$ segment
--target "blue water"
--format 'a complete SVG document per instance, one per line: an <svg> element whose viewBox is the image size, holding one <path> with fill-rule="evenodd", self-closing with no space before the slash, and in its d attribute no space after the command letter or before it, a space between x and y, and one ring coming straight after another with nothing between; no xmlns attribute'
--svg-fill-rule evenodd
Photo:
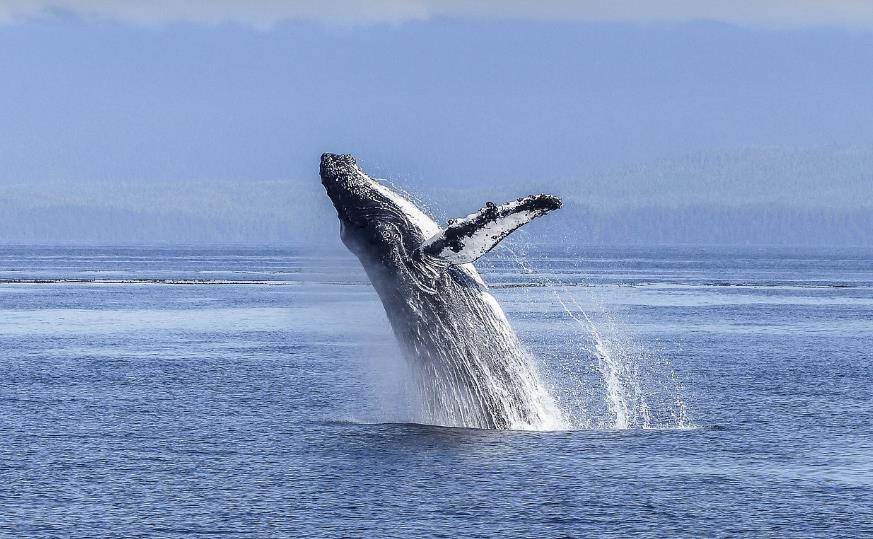
<svg viewBox="0 0 873 539"><path fill-rule="evenodd" d="M495 253L478 264L574 426L563 432L502 432L420 425L402 365L380 305L355 259L345 255L314 255L303 249L51 248L0 247L0 535L12 537L183 536L559 537L610 536L863 536L873 528L873 251L837 250L516 248Z"/></svg>

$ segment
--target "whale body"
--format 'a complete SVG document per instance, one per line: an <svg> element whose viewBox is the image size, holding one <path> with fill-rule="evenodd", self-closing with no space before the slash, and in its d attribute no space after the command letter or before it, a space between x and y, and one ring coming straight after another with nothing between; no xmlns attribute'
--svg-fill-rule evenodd
<svg viewBox="0 0 873 539"><path fill-rule="evenodd" d="M520 342L497 301L493 297L472 263L514 230L533 219L562 206L559 198L549 195L532 195L499 206L489 202L481 211L450 222L444 230L412 202L362 171L351 155L325 154L321 157L320 174L322 183L336 208L341 227L341 240L359 259L383 305L394 334L414 372L427 421L443 425L495 429L539 429L560 428L566 424L554 400L541 381L533 359Z"/></svg>

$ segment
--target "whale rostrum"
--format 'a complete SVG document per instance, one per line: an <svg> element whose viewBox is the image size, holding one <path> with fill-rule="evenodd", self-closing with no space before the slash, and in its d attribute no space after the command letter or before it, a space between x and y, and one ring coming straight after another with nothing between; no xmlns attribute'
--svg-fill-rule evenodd
<svg viewBox="0 0 873 539"><path fill-rule="evenodd" d="M564 417L538 375L535 362L520 342L499 305L472 264L513 231L536 218L562 206L559 198L544 194L528 196L499 206L489 202L481 211L450 222L445 229L405 197L362 172L351 155L322 154L320 172L322 182L338 213L343 243L357 256L381 300L394 334L416 378L425 421L443 425L498 429L540 429L565 427Z"/></svg>

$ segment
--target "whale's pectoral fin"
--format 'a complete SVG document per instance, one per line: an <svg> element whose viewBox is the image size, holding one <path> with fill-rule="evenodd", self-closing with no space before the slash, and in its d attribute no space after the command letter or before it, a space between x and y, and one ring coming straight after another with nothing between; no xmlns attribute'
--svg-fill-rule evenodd
<svg viewBox="0 0 873 539"><path fill-rule="evenodd" d="M422 254L441 259L451 264L461 264L473 262L496 246L499 242L516 229L534 219L562 206L561 200L556 196L541 194L528 196L499 206L489 202L478 212L461 219L451 220L448 227L425 241L417 250Z"/></svg>

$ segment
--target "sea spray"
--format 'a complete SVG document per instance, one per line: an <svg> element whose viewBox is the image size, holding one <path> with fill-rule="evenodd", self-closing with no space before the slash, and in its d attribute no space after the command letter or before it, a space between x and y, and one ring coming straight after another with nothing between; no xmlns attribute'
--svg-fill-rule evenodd
<svg viewBox="0 0 873 539"><path fill-rule="evenodd" d="M492 249L504 238L527 223L563 206L559 197L543 193L531 195L498 205L488 201L479 211L451 221L443 229L417 205L382 181L374 180L359 168L352 155L322 154L320 173L322 182L338 213L341 241L357 256L381 301L404 357L412 369L426 421L442 425L496 429L550 430L572 427L563 411L577 408L559 405L541 376L537 363L519 339L504 312L472 264ZM580 308L581 318L559 297L563 310L578 324L587 323L592 341L590 356L595 358L605 387L612 429L651 425L648 403L633 356L613 347L609 336Z"/></svg>
<svg viewBox="0 0 873 539"><path fill-rule="evenodd" d="M559 353L554 346L547 346L552 352L547 361L542 361L546 382L572 428L631 429L688 428L692 426L680 381L666 354L650 346L644 346L634 338L632 331L591 296L586 303L594 303L594 308L584 308L573 294L592 289L586 286L575 286L571 289L537 271L522 249L504 247L511 261L518 266L534 286L525 288L525 293L541 295L545 290L554 300L555 315L564 323L547 338L564 340L567 344Z"/></svg>

